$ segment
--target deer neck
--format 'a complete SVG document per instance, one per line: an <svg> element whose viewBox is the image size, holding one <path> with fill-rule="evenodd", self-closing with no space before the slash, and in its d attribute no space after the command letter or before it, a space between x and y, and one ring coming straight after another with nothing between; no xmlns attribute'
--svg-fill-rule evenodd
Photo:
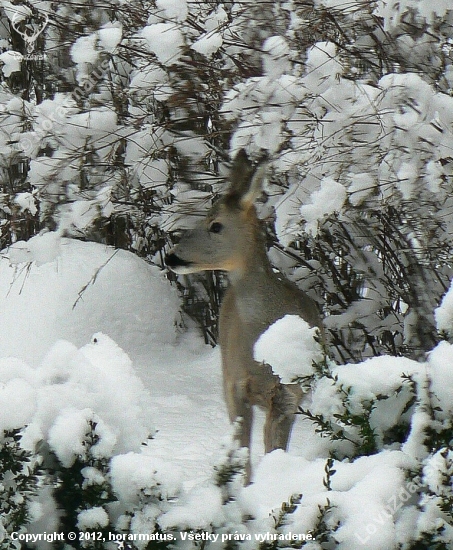
<svg viewBox="0 0 453 550"><path fill-rule="evenodd" d="M258 284L261 285L264 281L274 278L273 270L264 247L264 245L261 247L251 247L247 254L245 255L241 264L237 269L228 272L228 278L231 286L237 290L243 288L249 290Z"/></svg>

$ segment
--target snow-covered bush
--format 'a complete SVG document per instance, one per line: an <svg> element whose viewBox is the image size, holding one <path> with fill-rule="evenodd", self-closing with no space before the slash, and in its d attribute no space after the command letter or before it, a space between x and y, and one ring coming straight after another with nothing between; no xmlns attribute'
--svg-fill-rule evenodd
<svg viewBox="0 0 453 550"><path fill-rule="evenodd" d="M20 533L114 531L121 507L118 503L123 494L117 488L117 476L112 457L123 458L123 472L128 464L136 465L132 457L154 433L150 396L127 355L109 336L115 337L138 358L154 343L157 348L175 343L176 335L174 323L178 312L178 301L173 289L163 282L161 273L130 253L93 243L82 243L48 233L34 237L27 242L18 242L2 253L0 264L0 292L3 316L0 340L0 463L1 540L4 547L19 548L21 543L11 534ZM155 486L156 498L166 500L169 483L157 476ZM89 539L77 542L77 547L104 548L103 541ZM138 467L147 471L146 490L150 491L150 475L156 466L147 464L145 456ZM89 344L85 342L95 326L111 334L95 333ZM156 319L152 312L164 310L166 315Z"/></svg>
<svg viewBox="0 0 453 550"><path fill-rule="evenodd" d="M386 352L420 358L437 343L433 311L453 275L448 261L451 247L451 147L453 10L440 0L427 8L416 2L351 2L319 0L310 4L284 1L262 6L246 0L229 3L163 1L148 5L134 0L93 7L89 4L46 7L40 3L5 5L0 13L5 22L1 45L15 62L3 57L3 78L0 101L3 184L0 194L1 246L33 235L42 228L114 244L162 262L162 250L174 239L174 232L190 222L188 214L204 209L220 190L226 159L244 146L251 156L269 155L268 214L274 210L273 262L319 301L328 316L328 335L337 361L357 361ZM186 309L204 325L206 341L216 342L216 312L223 282L210 278L208 284L179 282L186 294ZM49 76L42 87L42 72Z"/></svg>
<svg viewBox="0 0 453 550"><path fill-rule="evenodd" d="M8 433L12 430L22 430L16 436L25 452L22 460L24 469L32 452L34 462L40 454L43 470L54 479L56 503L63 509L62 524L68 531L76 526L77 515L85 508L112 500L110 492L105 489L108 463L111 456L140 448L141 443L152 434L152 422L149 417L149 399L140 380L133 373L130 361L126 354L105 335L97 334L91 343L78 350L73 344L61 341L54 346L37 369L19 361L6 358L1 360L1 378L2 386L0 398L2 410L1 429ZM24 513L20 525L30 518ZM49 531L56 518L49 518ZM18 483L16 495L20 495L20 487Z"/></svg>
<svg viewBox="0 0 453 550"><path fill-rule="evenodd" d="M0 491L1 495L0 506L0 539L3 548L8 549L20 548L15 541L8 540L8 534L18 530L30 520L30 504L33 497L38 492L38 462L32 454L21 447L20 442L20 429L3 430L0 440Z"/></svg>
<svg viewBox="0 0 453 550"><path fill-rule="evenodd" d="M53 258L55 239L49 238L43 242L18 243L1 262L2 310L15 309L17 324L8 328L10 338L17 341L14 352L19 358L9 357L6 338L0 349L0 393L2 442L1 499L3 544L16 549L17 534L33 536L45 533L82 532L86 538L73 543L66 541L67 547L107 548L124 541L132 548L195 548L203 536L205 548L232 547L251 549L295 547L325 549L412 549L421 544L431 548L451 548L452 423L453 346L444 341L436 346L423 364L404 357L380 356L355 364L336 364L313 345L312 331L300 319L289 316L277 322L256 344L256 359L274 362L288 382L297 372L307 389L293 437L302 436L302 444L296 452L276 451L255 462L254 483L243 488L245 455L227 443L220 449L202 481L185 478L186 470L180 466L192 460L196 426L183 449L190 454L184 463L172 452L178 441L157 448L148 438L153 432L152 412L157 408L125 352L106 335L97 332L90 343L78 347L68 341L54 342L49 352L32 360L32 348L24 346L23 323L50 309L65 322L78 319L67 339L81 339L92 317L105 307L114 288L117 298L105 311L112 319L121 314L135 337L124 341L138 361L143 361L142 341L149 343L148 384L155 385L163 365L166 384L171 384L173 365L168 352L176 353L173 320L177 307L169 286L164 288L157 272L147 270L147 285L127 276L132 268L140 273L140 260L129 253L115 254L101 244L60 241L62 255ZM178 364L176 394L158 402L169 416L174 408L183 409L188 375L198 389L203 365L199 352L191 358L190 345L175 360ZM20 282L23 293L12 292L18 275L8 262L35 259L28 267L28 278ZM171 316L157 319L153 332L138 332L150 307L155 312L165 307ZM49 343L62 337L58 327L46 321L40 339ZM90 294L81 294L86 306L77 313L69 306L95 275ZM438 310L439 328L452 316L447 297ZM199 393L192 414L197 424L205 395ZM213 357L208 357L205 383L212 389ZM38 295L40 308L20 310L20 299L34 305ZM50 539L35 539L38 548L49 549ZM215 417L203 419L203 430L219 419ZM131 303L131 293L135 295L134 311L122 305ZM214 410L219 414L220 384ZM116 337L122 336L113 322L110 327ZM114 270L104 273L107 258ZM113 284L101 285L103 274ZM18 272L28 264L15 263ZM287 352L275 355L279 348Z"/></svg>
<svg viewBox="0 0 453 550"><path fill-rule="evenodd" d="M453 10L448 2L332 0L257 2L250 0L232 2L140 1L93 3L3 2L0 7L0 249L9 246L8 260L0 264L0 283L10 298L2 311L0 337L1 356L15 355L1 367L5 430L16 438L14 456L34 463L35 444L41 439L62 472L75 468L67 479L78 478L79 507L71 522L82 527L194 531L202 529L233 536L225 544L248 547L285 547L286 539L260 540L253 535L311 531L317 540L296 541L305 548L451 548L451 414L449 402L451 347L438 341L437 330L451 339L451 264L452 238ZM308 443L297 458L276 451L259 463L254 486L240 489L241 460L225 450L216 476L204 487L181 487L154 456L129 497L120 476L134 460L152 424L141 420L128 432L118 410L111 416L111 403L123 403L116 386L132 387L126 399L128 411L148 410L152 403L131 398L135 391L144 396L123 349L142 360L147 351L143 341L175 343L164 314L173 322L176 304L163 282L147 285L158 272L139 263L114 264L131 256L93 246L89 261L75 265L61 238L69 236L116 245L162 264L163 251L222 190L227 160L243 146L252 158L267 154L270 172L261 213L268 223L269 253L274 264L318 301L326 316L329 359L296 365L294 355L286 358L286 375L302 377L313 393L300 412ZM216 317L224 281L215 276L179 281L187 311L204 325L205 341L216 342ZM46 488L34 496L33 468L22 491L36 529L58 528L55 499ZM105 287L120 289L130 280L134 282L127 296L105 295ZM150 322L142 289L154 296L154 318ZM121 374L115 384L103 384L105 368ZM174 545L197 546L187 538ZM26 281L42 281L30 291ZM94 332L108 333L89 343ZM73 342L56 344L54 336Z"/></svg>

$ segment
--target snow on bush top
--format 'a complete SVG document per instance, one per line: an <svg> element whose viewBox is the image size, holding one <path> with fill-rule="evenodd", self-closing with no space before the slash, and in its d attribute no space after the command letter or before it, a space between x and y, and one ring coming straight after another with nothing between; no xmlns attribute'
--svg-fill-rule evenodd
<svg viewBox="0 0 453 550"><path fill-rule="evenodd" d="M172 23L157 23L144 27L140 35L145 39L149 48L156 56L160 63L164 64L175 63L179 58L182 52L181 48L184 43L184 38L178 27Z"/></svg>
<svg viewBox="0 0 453 550"><path fill-rule="evenodd" d="M112 457L111 464L111 473L112 487L116 495L126 504L137 504L139 503L142 492L151 487L159 486L164 497L167 498L174 496L181 490L181 485L182 473L176 465L163 460L157 457L149 456L132 452Z"/></svg>
<svg viewBox="0 0 453 550"><path fill-rule="evenodd" d="M322 360L322 351L314 338L317 332L317 328L311 328L303 319L296 315L287 315L274 323L260 337L254 347L254 357L256 361L265 362L271 365L274 373L280 376L283 383L291 383L297 376L310 376L313 371L313 363Z"/></svg>
<svg viewBox="0 0 453 550"><path fill-rule="evenodd" d="M57 238L54 232L35 237L27 242L18 242L4 252L0 264L0 309L2 313L2 329L0 333L0 357L13 356L37 365L50 347L59 339L66 339L79 347L89 340L94 332L101 331L111 337L127 352L147 352L150 342L170 343L175 341L174 321L179 311L179 303L176 293L165 280L159 269L146 263L131 253L91 242Z"/></svg>
<svg viewBox="0 0 453 550"><path fill-rule="evenodd" d="M16 359L6 358L0 359L0 407L2 414L0 421L0 431L25 427L22 440L24 447L32 450L40 440L48 441L50 447L64 466L70 467L78 455L83 457L86 450L85 441L89 423L94 426L94 433L99 439L91 448L91 454L97 458L108 458L113 454L140 448L141 443L148 438L153 427L150 416L151 400L141 380L136 376L129 358L106 334L98 333L93 337L92 342L78 350L75 346L65 341L56 342L38 368L32 368Z"/></svg>
<svg viewBox="0 0 453 550"><path fill-rule="evenodd" d="M311 198L311 203L300 206L300 212L306 223L305 227L306 231L316 235L318 228L318 221L326 215L341 211L346 199L346 190L344 186L333 179L333 178L327 177L321 181L320 189L312 193Z"/></svg>
<svg viewBox="0 0 453 550"><path fill-rule="evenodd" d="M163 10L165 17L169 19L173 19L179 22L183 21L187 18L188 14L188 9L187 5L186 0L156 0L156 4L159 9Z"/></svg>

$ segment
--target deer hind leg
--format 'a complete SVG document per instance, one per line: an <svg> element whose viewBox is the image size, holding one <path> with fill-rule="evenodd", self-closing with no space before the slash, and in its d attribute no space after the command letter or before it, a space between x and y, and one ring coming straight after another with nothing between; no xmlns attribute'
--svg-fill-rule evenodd
<svg viewBox="0 0 453 550"><path fill-rule="evenodd" d="M275 388L271 399L267 409L264 431L264 436L265 452L267 453L279 448L286 450L295 418L295 414L298 410L298 406L302 398L303 393L299 385L295 384L283 384L279 383Z"/></svg>

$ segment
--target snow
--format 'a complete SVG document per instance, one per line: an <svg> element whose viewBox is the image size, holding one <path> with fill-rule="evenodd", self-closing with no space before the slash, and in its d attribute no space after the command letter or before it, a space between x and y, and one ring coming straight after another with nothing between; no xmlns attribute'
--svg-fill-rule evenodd
<svg viewBox="0 0 453 550"><path fill-rule="evenodd" d="M77 527L82 531L85 531L89 529L93 529L105 527L109 524L109 518L107 512L101 507L94 507L87 510L81 511L78 515Z"/></svg>
<svg viewBox="0 0 453 550"><path fill-rule="evenodd" d="M364 200L375 190L376 184L370 174L366 173L359 173L357 174L350 174L349 178L351 183L348 188L348 198L350 202L353 206L357 206L361 205Z"/></svg>
<svg viewBox="0 0 453 550"><path fill-rule="evenodd" d="M145 189L161 186L167 182L169 170L167 161L163 159L157 159L153 160L147 159L142 163L137 166L137 174L141 183Z"/></svg>
<svg viewBox="0 0 453 550"><path fill-rule="evenodd" d="M207 17L204 23L204 26L207 32L217 29L228 21L228 15L221 3L217 8L217 9L210 13Z"/></svg>
<svg viewBox="0 0 453 550"><path fill-rule="evenodd" d="M346 199L346 190L344 186L330 177L326 177L321 181L319 189L313 192L310 198L311 202L300 207L300 212L306 223L305 226L306 231L316 236L318 227L318 222L326 215L341 211L343 205Z"/></svg>
<svg viewBox="0 0 453 550"><path fill-rule="evenodd" d="M359 289L360 296L344 313L327 317L326 328L343 331L346 345L360 346L353 333L362 326L383 351L382 328L393 334L400 354L398 326L404 320L409 333L415 314L396 295L392 316L385 306L391 265L354 221L387 206L397 220L402 201L411 201L415 213L402 221L403 233L424 265L423 236L444 235L432 250L445 250L452 232L451 203L452 85L451 0L374 0L315 0L313 5L328 17L316 32L307 32L304 2L275 3L268 11L247 4L169 0L140 4L144 16L127 18L131 6L121 0L119 12L94 5L89 26L74 2L57 7L59 18L75 12L74 24L84 35L66 44L76 68L77 101L70 95L71 69L66 91L48 100L32 93L28 101L11 97L9 77L24 68L22 53L11 51L8 24L1 38L0 67L6 79L1 89L0 146L6 172L18 161L30 168L17 196L1 188L2 228L14 243L17 216L21 225L38 214L43 227L58 227L12 245L0 259L0 426L9 429L26 425L23 441L31 448L39 441L68 468L88 452L87 438L95 437L91 458L111 460L112 483L124 509L114 511L137 532L156 525L206 529L273 531L281 504L293 493L304 493L299 506L280 529L304 531L316 527L321 507L333 503L325 518L333 540L323 545L355 549L362 539L366 548L413 547L410 534L445 526L438 513L443 503L428 491L446 491L452 452L441 448L434 457L427 441L436 430L451 431L453 372L453 347L441 341L421 364L401 357L378 357L358 364L337 365L330 361L311 368L318 356L312 333L300 319L283 318L262 336L255 349L256 360L269 362L285 383L300 375L312 376L302 404L323 427L321 433L303 410L296 420L288 453L278 451L264 457L260 446L263 412L257 412L252 455L254 484L242 490L240 480L220 489L215 486L215 467L224 463L233 443L223 398L219 350L204 346L195 330L183 334L178 296L162 271L127 253L96 244L70 241L62 235L80 235L101 215L106 218L128 207L118 203L126 178L115 159L124 163L133 196L144 189L156 205L147 227L178 228L191 222L181 208L210 202L209 188L172 180L181 158L212 169L219 154L200 129L182 131L180 122L188 117L177 83L181 76L197 79L195 106L215 138L218 127L216 116L202 106L224 100L219 116L231 131L231 154L245 146L253 159L267 153L271 161L266 210L276 205L276 228L281 244L305 246L306 231L315 235L325 216L336 214L362 257L340 251L346 263L372 282ZM49 10L49 2L20 3L2 0L3 14L16 30L46 31L47 53L61 51L56 27L35 18ZM308 289L324 289L328 314L344 307L335 298L336 280L324 272L325 260L339 267L334 249L320 263L311 256L293 275ZM396 513L389 511L391 499L406 490L405 480L418 471L425 481L419 503L410 501ZM50 494L43 489L32 506L41 530L58 528ZM436 310L436 324L444 337L453 336L453 288ZM78 518L81 529L105 524L109 507L84 510ZM337 20L346 24L341 45L322 41ZM440 293L449 262L440 255L438 276L429 291ZM85 486L102 482L104 475L94 467L83 470ZM32 62L44 43L22 35ZM361 449L361 429L369 430L379 449ZM382 72L369 58L384 39ZM212 80L198 83L202 73L188 70L193 60ZM335 456L328 488L326 457ZM410 20L416 26L407 32L397 26ZM133 246L140 250L145 237L136 235ZM117 118L114 113L120 104L129 110ZM431 204L429 227L421 223ZM363 356L374 353L369 341ZM406 289L389 284L397 293ZM358 426L365 415L369 424ZM290 270L292 260L282 260Z"/></svg>
<svg viewBox="0 0 453 550"><path fill-rule="evenodd" d="M396 185L402 194L404 200L408 200L412 198L414 190L414 184L418 176L418 172L417 167L412 164L414 163L408 163L404 162L398 171L397 176L398 180Z"/></svg>
<svg viewBox="0 0 453 550"><path fill-rule="evenodd" d="M181 49L184 44L184 39L182 34L176 24L172 23L156 23L143 28L140 34L146 41L150 51L154 53L160 63L167 64L176 62L182 53Z"/></svg>
<svg viewBox="0 0 453 550"><path fill-rule="evenodd" d="M30 165L30 183L33 185L40 185L44 181L50 177L51 177L54 170L54 165L51 158L45 157L39 157L41 158L31 160Z"/></svg>
<svg viewBox="0 0 453 550"><path fill-rule="evenodd" d="M453 464L453 452L449 449L445 448L441 449L427 460L423 469L423 476L430 490L434 492L444 489L442 477L447 474L450 478L453 474L452 468Z"/></svg>
<svg viewBox="0 0 453 550"><path fill-rule="evenodd" d="M106 24L98 32L100 46L111 54L115 49L120 42L122 38L122 28L120 25Z"/></svg>
<svg viewBox="0 0 453 550"><path fill-rule="evenodd" d="M166 101L174 92L169 83L168 76L162 68L151 65L146 65L133 72L130 85L132 93L143 93L147 98L151 92L157 101ZM134 141L128 141L128 148L135 145Z"/></svg>
<svg viewBox="0 0 453 550"><path fill-rule="evenodd" d="M112 488L125 504L135 504L139 502L142 491L154 488L159 487L164 497L172 497L178 494L181 489L181 484L182 472L173 464L158 458L137 453L129 452L129 453L117 455L112 459L111 466L111 472Z"/></svg>
<svg viewBox="0 0 453 550"><path fill-rule="evenodd" d="M453 385L453 346L447 342L443 341L438 344L429 354L429 373L432 380L430 388L435 407L440 407L442 411L441 418L449 418L453 413L452 391Z"/></svg>
<svg viewBox="0 0 453 550"><path fill-rule="evenodd" d="M8 1L4 0L1 4L4 11L6 15L12 22L17 23L32 15L32 12L30 8L24 5L15 5Z"/></svg>
<svg viewBox="0 0 453 550"><path fill-rule="evenodd" d="M26 192L16 194L15 201L18 204L22 211L28 210L32 215L35 215L37 211L37 207L36 205L35 198L32 193Z"/></svg>
<svg viewBox="0 0 453 550"><path fill-rule="evenodd" d="M7 51L0 54L0 60L3 64L2 71L5 77L9 77L12 73L17 72L21 70L21 65L23 57L20 52L12 51Z"/></svg>
<svg viewBox="0 0 453 550"><path fill-rule="evenodd" d="M339 377L341 384L345 387L352 388L356 395L358 395L360 400L368 400L376 398L379 395L390 395L401 383L401 373L414 374L412 373L424 372L424 367L412 360L402 357L397 358L393 357L382 356L369 359L357 365L353 364L340 365L332 367L332 374Z"/></svg>
<svg viewBox="0 0 453 550"><path fill-rule="evenodd" d="M266 39L263 45L263 57L264 71L267 76L274 78L276 78L289 71L290 67L288 56L290 50L288 44L284 38L280 36L274 36Z"/></svg>
<svg viewBox="0 0 453 550"><path fill-rule="evenodd" d="M362 0L315 0L315 5L319 8L326 8L336 10L341 10L342 13L354 12L359 10L363 5Z"/></svg>
<svg viewBox="0 0 453 550"><path fill-rule="evenodd" d="M217 525L221 523L223 518L222 505L222 497L221 490L217 487L205 487L201 486L193 489L185 496L180 503L165 514L159 520L160 527L164 529L169 529L172 527L181 526L182 528L197 529L207 529L211 524Z"/></svg>
<svg viewBox="0 0 453 550"><path fill-rule="evenodd" d="M218 50L222 45L223 39L220 33L216 32L209 32L200 36L191 46L193 50L208 57L211 56L218 51Z"/></svg>
<svg viewBox="0 0 453 550"><path fill-rule="evenodd" d="M333 43L327 42L318 42L308 51L306 67L306 73L305 83L311 90L316 91L317 94L321 94L334 84L338 76L343 72L341 63L336 59L336 47Z"/></svg>
<svg viewBox="0 0 453 550"><path fill-rule="evenodd" d="M276 450L263 457L256 470L254 483L243 490L240 496L240 503L244 511L260 519L267 517L270 510L278 507L292 495L300 493L313 494L325 492L322 480L324 474L325 460L308 461L301 457L293 456L281 450ZM279 472L285 475L275 475Z"/></svg>
<svg viewBox="0 0 453 550"><path fill-rule="evenodd" d="M254 357L256 361L263 362L271 365L274 373L280 376L282 383L291 383L297 376L310 376L313 371L313 362L319 362L322 358L322 352L320 347L316 342L315 337L317 332L317 328L312 328L300 317L293 315L287 315L276 322L260 336L254 347ZM280 342L277 347L274 342Z"/></svg>
<svg viewBox="0 0 453 550"><path fill-rule="evenodd" d="M223 44L223 38L222 29L224 25L228 20L228 15L221 4L219 7L208 15L204 21L200 23L206 32L200 34L190 46L195 51L207 57L209 57L215 54Z"/></svg>
<svg viewBox="0 0 453 550"><path fill-rule="evenodd" d="M302 493L301 500L282 527L280 533L306 533L316 528L320 511L330 504L326 522L340 550L390 550L399 541L410 541L413 530L427 528L414 500L417 483L407 481L407 471L416 471L423 460L423 477L433 490L441 484L442 472L451 473L451 452L444 450L429 458L424 443L430 418L420 401L409 416L406 410L412 396L410 384L402 378L408 376L423 389L429 377L432 405L443 409L446 421L451 415L451 387L453 383L453 346L443 341L431 353L425 364L401 357L377 357L354 366L329 363L330 375L317 379L303 404L329 421L346 412L361 414L366 403L373 405L369 421L379 441L404 418L411 420L408 439L401 445L349 460L335 460L327 483L327 458L330 452L352 451L358 428L342 425L350 440L346 445L315 433L314 423L299 415L294 427L289 452L278 450L264 456L256 440L263 416L257 415L252 448L253 484L242 488L240 479L230 485L231 497L215 484L215 467L224 463L232 447L232 432L223 401L219 350L206 347L196 333L178 334L174 323L179 306L178 298L158 268L150 266L132 254L97 244L70 240L50 231L2 252L0 260L0 306L3 312L0 342L0 430L25 426L22 443L30 450L43 441L66 468L89 452L92 459L110 459L109 478L118 501L114 508L118 530L123 524L135 533L149 532L157 524L164 531L174 529L231 531L250 536L249 548L257 548L255 534L272 533L283 502ZM312 374L312 362L319 352L313 341L313 330L297 316L285 316L268 329L255 346L255 359L270 362L285 381L293 375ZM52 497L44 486L32 503L32 533L56 528ZM95 529L109 524L111 510L97 506L78 512L79 529ZM84 487L105 482L102 472L92 466L82 469ZM423 513L436 522L440 501L426 495ZM87 448L86 441L93 436L95 442ZM315 541L305 547L317 548Z"/></svg>
<svg viewBox="0 0 453 550"><path fill-rule="evenodd" d="M437 17L442 19L451 8L451 4L449 0L434 0L430 2L421 2L418 0L379 0L376 4L374 11L375 15L384 19L384 28L386 31L400 23L401 16L411 9L416 9L420 15L430 22ZM329 0L329 2L334 2L341 4L345 0Z"/></svg>
<svg viewBox="0 0 453 550"><path fill-rule="evenodd" d="M0 394L0 405L2 411L10 410L9 414L4 417L1 422L1 426L3 430L10 430L25 425L33 414L36 408L35 401L36 393L34 387L28 382L22 379L18 378L6 381L2 376L2 386ZM1 361L0 367L4 366L9 369L10 362Z"/></svg>
<svg viewBox="0 0 453 550"><path fill-rule="evenodd" d="M8 368L12 359L1 358L1 385L0 399L8 413L1 416L0 429L12 429L27 425L23 438L24 444L31 449L41 438L47 438L50 446L64 465L70 466L78 455L84 453L84 441L89 421L96 423L95 432L99 439L98 443L92 448L96 457L109 457L113 450L119 452L130 449L138 449L153 429L150 411L150 400L142 382L134 373L130 359L110 338L98 332L93 338L93 342L78 349L67 341L57 341L38 367L33 368L13 360L13 369Z"/></svg>
<svg viewBox="0 0 453 550"><path fill-rule="evenodd" d="M39 363L55 342L60 339L67 340L80 347L90 341L93 334L98 331L105 333L124 349L133 355L148 348L148 341L161 344L175 343L174 321L178 316L179 302L175 289L169 288L162 272L156 267L148 265L131 253L92 243L86 243L59 237L54 231L33 237L28 243L19 242L3 252L0 264L0 298L2 302L2 329L0 333L0 357L15 356L35 365ZM155 316L154 311L166 311L166 316ZM17 262L33 262L29 264L21 264Z"/></svg>
<svg viewBox="0 0 453 550"><path fill-rule="evenodd" d="M222 396L219 352L203 345L197 335L183 338L176 333L175 321L179 316L179 299L158 268L149 265L132 254L94 243L86 243L58 237L56 233L47 233L15 245L0 255L0 300L2 313L0 337L0 377L3 384L0 400L10 412L1 419L5 427L21 426L35 418L28 431L30 445L52 427L53 441L63 459L69 463L80 443L80 427L87 418L102 419L106 426L117 426L113 432L103 431L104 444L121 448L136 447L152 433L156 418L159 431L145 449L163 462L172 456L172 471L180 463L189 485L209 475L230 429ZM135 376L131 362L125 351L133 358L148 393L143 406L143 385ZM71 423L65 436L65 420ZM114 445L112 433L119 439ZM16 262L31 262L10 264L11 258ZM47 263L41 263L47 254Z"/></svg>
<svg viewBox="0 0 453 550"><path fill-rule="evenodd" d="M60 254L60 240L59 235L55 232L48 232L36 235L27 241L18 241L9 247L8 255L11 265L19 264L34 261L36 266L40 266L56 259Z"/></svg>
<svg viewBox="0 0 453 550"><path fill-rule="evenodd" d="M442 299L441 303L437 309L436 307L434 314L435 314L436 326L438 331L444 331L448 334L453 334L453 284L451 284L450 288L447 292Z"/></svg>
<svg viewBox="0 0 453 550"><path fill-rule="evenodd" d="M71 47L70 52L71 57L74 63L80 64L85 63L90 63L95 64L99 57L99 52L96 48L97 41L98 39L97 35L94 33L87 36L83 36L77 39Z"/></svg>
<svg viewBox="0 0 453 550"><path fill-rule="evenodd" d="M187 18L188 14L188 9L186 0L156 0L156 4L157 8L163 10L164 14L164 18L169 19L173 19L179 22L183 21Z"/></svg>

